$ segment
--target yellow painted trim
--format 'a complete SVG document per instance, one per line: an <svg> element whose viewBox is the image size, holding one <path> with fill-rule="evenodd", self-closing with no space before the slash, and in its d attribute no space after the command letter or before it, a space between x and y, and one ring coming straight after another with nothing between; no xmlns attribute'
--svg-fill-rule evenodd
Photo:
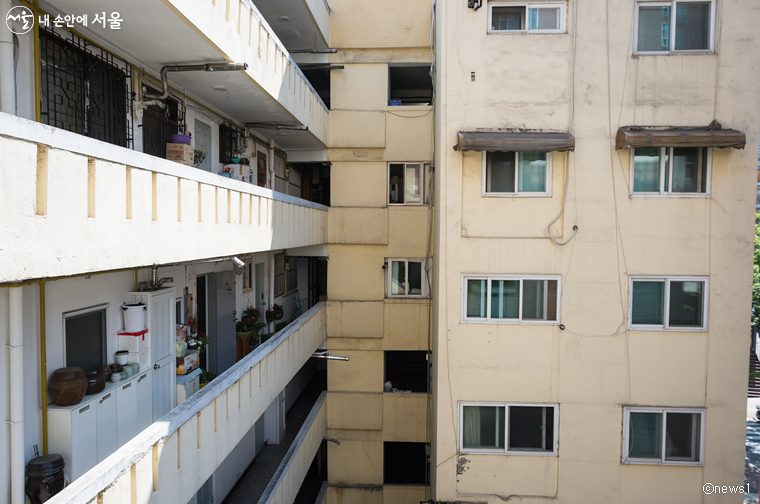
<svg viewBox="0 0 760 504"><path fill-rule="evenodd" d="M41 401L42 407L42 443L43 455L48 455L48 437L47 414L47 385L46 374L47 370L46 363L46 313L45 288L46 280L39 281L40 342Z"/></svg>

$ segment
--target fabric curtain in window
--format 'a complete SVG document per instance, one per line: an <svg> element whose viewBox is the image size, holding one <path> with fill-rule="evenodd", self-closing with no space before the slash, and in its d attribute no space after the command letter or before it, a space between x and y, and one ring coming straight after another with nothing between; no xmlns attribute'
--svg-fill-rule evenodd
<svg viewBox="0 0 760 504"><path fill-rule="evenodd" d="M664 282L650 281L634 281L632 284L632 324L651 325L663 325L664 289Z"/></svg>
<svg viewBox="0 0 760 504"><path fill-rule="evenodd" d="M391 295L406 295L406 278L405 263L402 261L391 261Z"/></svg>
<svg viewBox="0 0 760 504"><path fill-rule="evenodd" d="M631 458L653 458L658 459L661 457L662 425L662 413L648 412L630 412L628 457Z"/></svg>
<svg viewBox="0 0 760 504"><path fill-rule="evenodd" d="M496 192L515 193L515 163L516 157L515 152L498 152L487 153L487 192Z"/></svg>
<svg viewBox="0 0 760 504"><path fill-rule="evenodd" d="M634 157L634 192L659 192L660 182L660 148L636 148L633 153Z"/></svg>
<svg viewBox="0 0 760 504"><path fill-rule="evenodd" d="M672 192L699 192L699 155L698 148L673 148L673 165Z"/></svg>
<svg viewBox="0 0 760 504"><path fill-rule="evenodd" d="M491 29L499 31L504 30L523 30L524 28L525 7L492 7L492 25Z"/></svg>
<svg viewBox="0 0 760 504"><path fill-rule="evenodd" d="M678 3L676 7L676 17L675 22L676 26L675 45L675 50L709 50L710 12L710 3L707 2L703 3L690 2L688 3Z"/></svg>
<svg viewBox="0 0 760 504"><path fill-rule="evenodd" d="M486 318L486 289L487 281L478 279L469 279L467 282L467 318Z"/></svg>
<svg viewBox="0 0 760 504"><path fill-rule="evenodd" d="M420 174L420 164L410 164L406 166L406 182L405 193L406 203L421 203L421 195L420 191L421 187Z"/></svg>
<svg viewBox="0 0 760 504"><path fill-rule="evenodd" d="M546 152L519 152L518 180L519 192L546 192Z"/></svg>
<svg viewBox="0 0 760 504"><path fill-rule="evenodd" d="M504 448L505 419L505 407L489 406L463 406L463 438L462 442L463 448L485 448L495 449Z"/></svg>
<svg viewBox="0 0 760 504"><path fill-rule="evenodd" d="M528 18L528 29L533 30L554 30L559 28L559 18L560 8L530 8Z"/></svg>
<svg viewBox="0 0 760 504"><path fill-rule="evenodd" d="M506 319L517 319L519 315L519 280L493 280L491 284L491 318Z"/></svg>
<svg viewBox="0 0 760 504"><path fill-rule="evenodd" d="M522 319L544 320L544 294L545 280L523 280L523 291L522 314Z"/></svg>
<svg viewBox="0 0 760 504"><path fill-rule="evenodd" d="M669 51L670 43L670 6L651 6L639 5L638 10L638 37L637 52Z"/></svg>
<svg viewBox="0 0 760 504"><path fill-rule="evenodd" d="M670 281L669 315L668 326L685 327L702 327L703 297L703 282L691 281L686 282L674 281Z"/></svg>

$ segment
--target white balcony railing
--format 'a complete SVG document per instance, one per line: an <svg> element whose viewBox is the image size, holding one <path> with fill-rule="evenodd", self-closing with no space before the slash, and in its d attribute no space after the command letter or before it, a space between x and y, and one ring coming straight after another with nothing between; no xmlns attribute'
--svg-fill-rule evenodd
<svg viewBox="0 0 760 504"><path fill-rule="evenodd" d="M326 336L324 303L319 303L209 384L133 439L47 502L51 504L70 504L95 502L99 504L134 503L186 504L214 472L318 347L324 342ZM297 446L310 450L322 440L326 426L326 411L322 408L313 414L312 429ZM302 471L302 466L293 464L293 470ZM325 403L322 395L317 404Z"/></svg>
<svg viewBox="0 0 760 504"><path fill-rule="evenodd" d="M293 442L259 501L262 504L288 504L294 502L302 483L319 448L326 433L327 427L327 411L326 400L327 392L323 391L315 403Z"/></svg>
<svg viewBox="0 0 760 504"><path fill-rule="evenodd" d="M322 244L326 243L327 207L240 181L231 179L0 112L0 230L0 284L24 280L181 262L253 252Z"/></svg>

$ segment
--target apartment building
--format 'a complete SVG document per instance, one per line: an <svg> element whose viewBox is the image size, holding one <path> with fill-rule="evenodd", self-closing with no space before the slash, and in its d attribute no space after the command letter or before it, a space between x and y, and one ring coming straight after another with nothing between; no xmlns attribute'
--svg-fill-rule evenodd
<svg viewBox="0 0 760 504"><path fill-rule="evenodd" d="M39 454L62 453L71 484L50 503L101 502L222 503L242 475L263 471L256 457L295 427L297 434L264 490L246 500L292 503L315 467L324 481L315 503L522 502L739 502L738 494L704 493L703 485L742 485L747 318L751 293L751 186L758 140L757 7L718 0L547 2L494 1L217 0L109 3L93 0L1 1L6 27L0 27L0 332L1 387L0 496L13 504L24 502L24 467ZM65 408L54 405L48 384L55 370L81 362L111 363L114 352L135 343L141 372ZM219 376L198 392L176 373L174 324L193 315L210 341L200 365ZM235 321L249 305L263 311L284 305L283 321L294 320L246 355L236 337ZM120 337L123 302L147 303L147 344ZM193 166L167 160L166 144L177 134L192 134ZM293 425L288 409L324 378L325 385L302 424ZM77 342L76 320L88 320L96 329Z"/></svg>
<svg viewBox="0 0 760 504"><path fill-rule="evenodd" d="M742 495L705 492L702 486L743 484L745 355L752 257L751 191L758 137L757 6L717 1L507 2L439 2L436 6L436 205L433 304L433 496L440 502L742 502Z"/></svg>

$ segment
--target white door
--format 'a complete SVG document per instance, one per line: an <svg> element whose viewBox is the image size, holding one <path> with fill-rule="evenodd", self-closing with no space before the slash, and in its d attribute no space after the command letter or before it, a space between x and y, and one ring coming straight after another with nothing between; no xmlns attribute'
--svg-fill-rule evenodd
<svg viewBox="0 0 760 504"><path fill-rule="evenodd" d="M176 365L175 348L176 334L174 289L152 296L149 312L150 319L151 349L151 357L153 361L153 422L162 417L174 407L176 388L175 371Z"/></svg>
<svg viewBox="0 0 760 504"><path fill-rule="evenodd" d="M212 143L211 138L211 127L204 122L197 119L195 119L195 132L194 136L195 140L195 149L202 151L205 155L205 159L197 168L208 171L211 171L212 162L211 158L212 154L211 147Z"/></svg>
<svg viewBox="0 0 760 504"><path fill-rule="evenodd" d="M137 425L137 385L135 380L131 380L128 384L119 384L116 391L116 398L118 415L117 422L117 434L119 447L121 447L139 433Z"/></svg>
<svg viewBox="0 0 760 504"><path fill-rule="evenodd" d="M117 412L116 390L113 390L92 403L96 405L96 417L97 425L96 429L97 445L97 458L99 463L118 449L116 430Z"/></svg>

